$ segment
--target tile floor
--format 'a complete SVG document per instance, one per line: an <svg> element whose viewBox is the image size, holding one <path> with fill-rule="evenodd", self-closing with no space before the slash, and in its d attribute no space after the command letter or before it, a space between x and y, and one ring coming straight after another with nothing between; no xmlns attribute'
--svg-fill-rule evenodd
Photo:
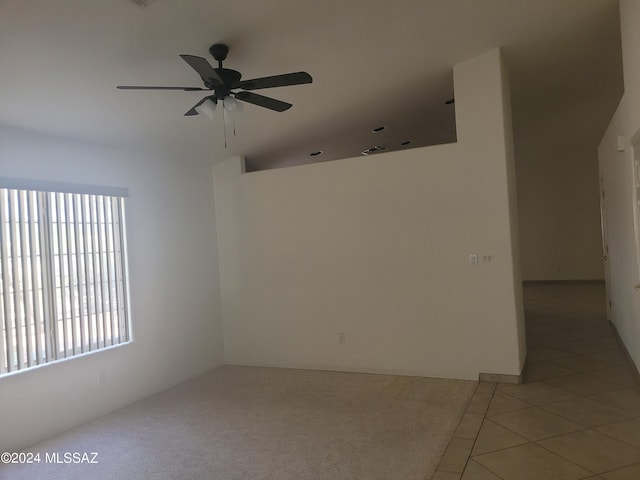
<svg viewBox="0 0 640 480"><path fill-rule="evenodd" d="M525 311L528 352L528 367L523 385L480 383L439 465L433 480L633 480L640 480L640 384L636 371L627 359L606 317L603 283L565 283L527 284L524 289Z"/></svg>

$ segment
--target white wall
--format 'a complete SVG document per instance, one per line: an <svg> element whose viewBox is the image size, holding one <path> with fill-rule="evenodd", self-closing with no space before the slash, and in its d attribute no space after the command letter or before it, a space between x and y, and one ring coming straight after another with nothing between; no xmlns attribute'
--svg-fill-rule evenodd
<svg viewBox="0 0 640 480"><path fill-rule="evenodd" d="M454 67L458 143L301 166L243 174L242 158L235 158L214 167L214 189L217 220L226 363L375 372L473 379L480 373L519 374L525 357L524 333L517 254L515 190L508 88L499 50L494 50ZM475 269L468 265L468 254L478 253L481 263ZM346 334L346 344L339 345L339 333ZM482 262L482 255L492 255L491 263Z"/></svg>
<svg viewBox="0 0 640 480"><path fill-rule="evenodd" d="M610 277L609 289L612 303L611 319L621 336L636 365L640 368L640 291L634 290L634 285L640 283L640 278L637 265L638 253L635 242L633 202L633 158L629 140L640 128L640 33L637 27L640 23L640 2L635 0L620 1L625 92L617 111L603 138L599 148L600 172L604 179L605 197L605 213L609 251ZM619 136L624 137L627 145L624 152L617 152L617 140Z"/></svg>
<svg viewBox="0 0 640 480"><path fill-rule="evenodd" d="M8 128L0 127L0 176L39 179L96 185L127 187L130 195L127 203L128 237L132 318L134 342L117 348L23 372L0 379L0 451L23 447L164 389L221 364L223 355L220 307L219 303L210 162L208 158L173 157L169 154L147 150L101 147ZM99 372L104 372L106 382L99 384Z"/></svg>
<svg viewBox="0 0 640 480"><path fill-rule="evenodd" d="M599 206L598 159L591 141L578 150L567 149L562 145L550 149L540 138L540 149L518 150L517 165L518 197L523 280L590 280L603 278L602 245ZM556 153L549 156L549 150ZM536 142L526 142L530 145Z"/></svg>

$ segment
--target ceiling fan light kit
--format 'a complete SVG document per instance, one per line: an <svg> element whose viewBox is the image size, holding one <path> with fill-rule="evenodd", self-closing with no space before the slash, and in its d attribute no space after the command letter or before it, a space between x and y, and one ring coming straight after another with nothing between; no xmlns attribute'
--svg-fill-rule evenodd
<svg viewBox="0 0 640 480"><path fill-rule="evenodd" d="M198 114L203 114L209 118L209 120L213 120L213 116L216 109L217 105L215 101L209 98L208 98L195 108Z"/></svg>
<svg viewBox="0 0 640 480"><path fill-rule="evenodd" d="M249 103L278 112L282 112L291 108L292 104L254 93L248 90L257 90L261 89L312 83L312 76L303 71L260 78L243 81L241 73L235 70L224 68L223 63L229 51L228 45L222 44L215 44L210 47L209 51L218 64L217 68L212 67L210 63L204 58L185 54L179 56L198 73L205 87L169 87L147 86L117 86L118 89L131 90L171 90L194 91L213 91L213 94L202 99L183 115L188 116L198 115L202 113L211 118L218 100L223 102L223 111L231 113L239 111L241 104L236 101Z"/></svg>
<svg viewBox="0 0 640 480"><path fill-rule="evenodd" d="M235 112L239 107L239 102L235 100L232 96L228 96L224 98L223 102L225 110L231 112Z"/></svg>

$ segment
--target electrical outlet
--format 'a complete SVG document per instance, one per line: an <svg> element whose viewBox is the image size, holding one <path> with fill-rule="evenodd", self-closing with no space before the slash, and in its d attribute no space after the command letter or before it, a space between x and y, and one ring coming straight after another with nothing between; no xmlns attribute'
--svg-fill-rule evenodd
<svg viewBox="0 0 640 480"><path fill-rule="evenodd" d="M344 345L346 342L346 337L345 333L339 333L338 335L339 339L339 343L340 345Z"/></svg>
<svg viewBox="0 0 640 480"><path fill-rule="evenodd" d="M478 265L478 256L475 254L470 254L469 257L469 265L474 267Z"/></svg>

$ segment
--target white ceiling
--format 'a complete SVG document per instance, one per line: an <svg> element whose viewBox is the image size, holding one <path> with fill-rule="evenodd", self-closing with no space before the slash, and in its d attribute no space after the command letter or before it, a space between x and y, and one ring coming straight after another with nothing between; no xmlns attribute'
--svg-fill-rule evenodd
<svg viewBox="0 0 640 480"><path fill-rule="evenodd" d="M617 1L613 0L341 0L152 0L146 8L127 0L0 0L0 124L106 144L148 145L179 150L205 151L220 160L242 153L259 169L353 156L380 142L397 149L402 141L412 140L414 145L453 141L453 108L443 103L453 95L451 73L454 64L497 46L502 46L511 71L516 149L537 149L541 155L568 143L596 146L623 90ZM228 145L225 149L221 117L211 123L203 117L182 117L206 92L116 91L117 84L201 86L200 78L177 55L185 53L211 58L207 47L216 42L228 43L230 51L225 67L241 71L245 79L303 70L314 76L313 84L259 91L295 105L282 114L247 104L236 124L236 136L227 130ZM385 132L373 135L371 128L386 124ZM308 153L323 149L324 155L312 159Z"/></svg>

